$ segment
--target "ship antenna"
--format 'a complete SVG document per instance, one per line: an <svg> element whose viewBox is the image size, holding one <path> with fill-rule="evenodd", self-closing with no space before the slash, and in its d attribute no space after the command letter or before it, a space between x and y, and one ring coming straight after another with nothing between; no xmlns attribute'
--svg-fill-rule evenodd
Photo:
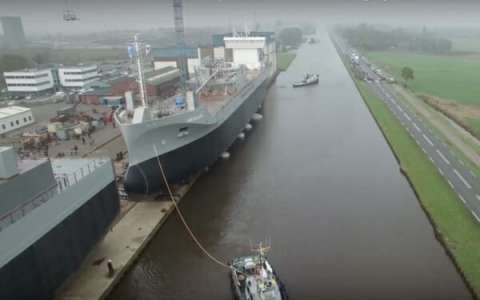
<svg viewBox="0 0 480 300"><path fill-rule="evenodd" d="M142 58L141 60L142 53L141 48L139 44L138 38L138 34L135 34L134 38L134 42L135 50L137 57L137 65L138 73L139 87L142 104L145 107L147 107L148 101L147 97L147 93L145 91L145 87L143 71Z"/></svg>

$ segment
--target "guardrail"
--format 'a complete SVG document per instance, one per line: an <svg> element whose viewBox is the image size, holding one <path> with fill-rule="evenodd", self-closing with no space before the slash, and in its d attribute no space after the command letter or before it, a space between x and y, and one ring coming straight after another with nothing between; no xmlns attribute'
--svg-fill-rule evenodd
<svg viewBox="0 0 480 300"><path fill-rule="evenodd" d="M88 161L88 163L70 173L61 173L55 174L56 183L50 186L46 189L40 192L26 202L19 205L0 217L0 232L10 225L15 223L36 208L45 203L56 195L61 193L69 187L76 184L85 177L93 173L95 169L105 164L109 160L103 159L95 159Z"/></svg>

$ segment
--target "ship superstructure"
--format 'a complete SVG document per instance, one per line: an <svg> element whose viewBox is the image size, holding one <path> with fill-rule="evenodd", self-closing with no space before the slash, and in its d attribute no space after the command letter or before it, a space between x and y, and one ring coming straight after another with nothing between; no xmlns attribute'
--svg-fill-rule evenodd
<svg viewBox="0 0 480 300"><path fill-rule="evenodd" d="M228 34L223 36L222 44L211 51L201 51L214 54L201 57L200 65L196 67L193 77L187 83L187 90L171 98L142 100L140 105L132 110L118 110L115 115L128 149L129 165L125 178L125 187L129 192L151 193L161 188L160 174L156 160L158 154L169 181L174 182L184 179L199 170L210 165L225 151L230 147L236 138L248 125L253 116L262 106L268 86L276 71L276 48L272 33L246 33L242 35ZM139 79L143 78L140 72Z"/></svg>

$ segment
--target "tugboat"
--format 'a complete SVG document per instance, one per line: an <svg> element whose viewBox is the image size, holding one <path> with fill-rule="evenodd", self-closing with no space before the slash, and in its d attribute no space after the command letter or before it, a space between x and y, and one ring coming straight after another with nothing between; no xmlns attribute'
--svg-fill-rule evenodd
<svg viewBox="0 0 480 300"><path fill-rule="evenodd" d="M306 74L303 80L298 82L293 83L293 88L300 87L311 85L318 84L319 80L319 76L317 73L316 75L312 74Z"/></svg>
<svg viewBox="0 0 480 300"><path fill-rule="evenodd" d="M265 254L271 247L264 247L260 244L258 248L253 250L257 253L256 254L249 256L235 258L231 265L231 272L232 288L235 300L287 300L288 298L285 287L268 261Z"/></svg>

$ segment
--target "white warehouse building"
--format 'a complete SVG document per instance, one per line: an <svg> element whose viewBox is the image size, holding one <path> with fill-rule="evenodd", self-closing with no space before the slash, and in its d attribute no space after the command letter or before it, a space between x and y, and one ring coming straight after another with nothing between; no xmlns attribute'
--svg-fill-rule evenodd
<svg viewBox="0 0 480 300"><path fill-rule="evenodd" d="M82 66L60 67L58 70L59 81L62 86L68 88L82 88L89 83L90 83L99 79L98 67L95 65L84 65L86 66L80 65Z"/></svg>
<svg viewBox="0 0 480 300"><path fill-rule="evenodd" d="M28 69L8 72L4 72L4 78L9 92L30 93L37 93L49 90L54 88L55 84L53 76L52 69L48 68L46 69Z"/></svg>
<svg viewBox="0 0 480 300"><path fill-rule="evenodd" d="M29 108L17 106L10 106L8 107L0 108L0 135L29 125L35 122L34 120L31 109Z"/></svg>
<svg viewBox="0 0 480 300"><path fill-rule="evenodd" d="M276 70L276 47L274 41L268 41L266 37L250 36L234 36L232 37L224 37L225 47L227 49L232 49L233 55L233 62L235 66L244 65L250 69L259 69L261 66L263 58L268 54L269 61L264 63L273 64L272 70Z"/></svg>

